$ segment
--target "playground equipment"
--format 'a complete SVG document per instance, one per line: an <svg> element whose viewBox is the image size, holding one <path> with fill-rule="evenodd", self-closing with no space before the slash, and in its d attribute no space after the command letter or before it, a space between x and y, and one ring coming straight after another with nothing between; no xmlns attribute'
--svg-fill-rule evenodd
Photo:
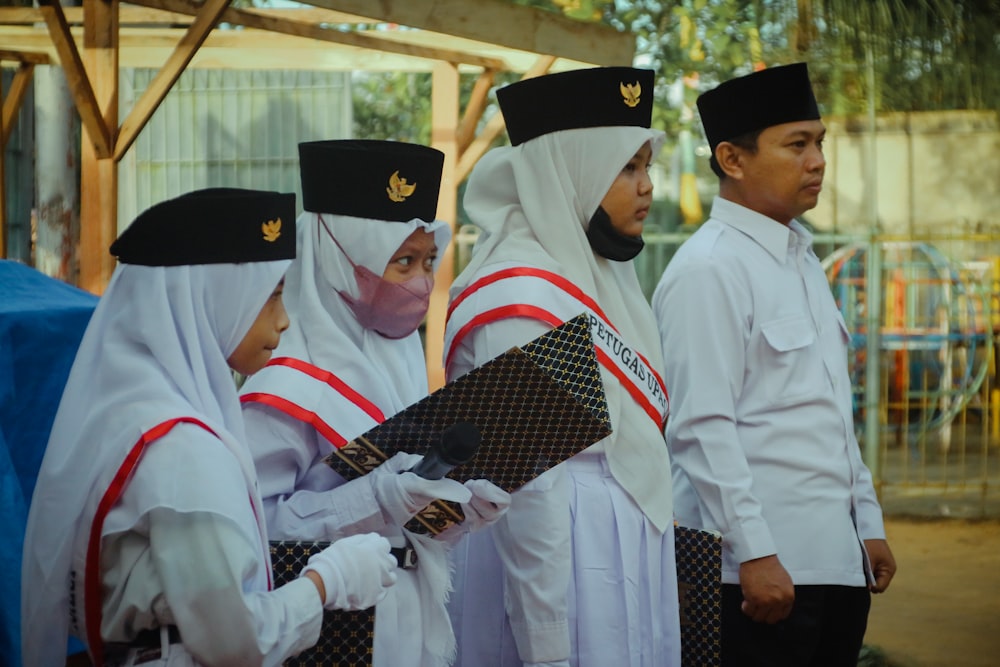
<svg viewBox="0 0 1000 667"><path fill-rule="evenodd" d="M994 269L991 262L961 264L949 259L935 246L923 241L880 241L881 312L879 316L878 347L880 370L879 421L884 431L895 432L899 442L912 435L938 434L943 449L947 449L953 418L971 402L984 408L992 401L979 398L983 381L993 366L993 322L990 313ZM864 424L868 315L866 311L867 293L868 242L843 246L823 260L834 296L851 334L849 362L855 401L855 424Z"/></svg>

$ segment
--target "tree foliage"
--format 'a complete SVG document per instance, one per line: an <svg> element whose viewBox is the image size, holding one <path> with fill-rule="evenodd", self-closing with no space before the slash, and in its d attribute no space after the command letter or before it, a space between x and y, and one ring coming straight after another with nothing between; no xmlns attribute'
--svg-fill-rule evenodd
<svg viewBox="0 0 1000 667"><path fill-rule="evenodd" d="M871 62L875 90L865 91L874 101L876 111L904 111L958 109L1000 109L1000 0L883 0L879 2L852 2L848 0L814 0L816 16L824 27L817 41L817 55L827 58L828 79L848 89L865 87L860 72L862 63ZM855 112L865 107L845 98L842 102L844 112Z"/></svg>
<svg viewBox="0 0 1000 667"><path fill-rule="evenodd" d="M658 101L653 122L671 137L698 124L694 104L698 93L724 80L762 67L807 60L825 115L866 113L873 104L875 112L957 109L1000 109L1000 0L509 0L514 3L556 12L578 20L597 21L636 34L636 64L656 70ZM355 77L355 124L358 137L391 138L428 143L430 128L430 74L390 73ZM463 99L467 98L473 78L463 77Z"/></svg>
<svg viewBox="0 0 1000 667"><path fill-rule="evenodd" d="M690 123L692 104L698 93L725 79L748 73L758 67L806 60L827 114L862 113L873 103L876 112L957 109L998 109L1000 100L1000 0L510 0L570 15L569 9L599 11L603 22L637 35L636 65L651 67L657 72L660 122L670 134Z"/></svg>
<svg viewBox="0 0 1000 667"><path fill-rule="evenodd" d="M430 143L431 121L431 75L427 73L388 72L384 73L355 73L352 83L353 122L356 136L364 138L401 141L426 145Z"/></svg>

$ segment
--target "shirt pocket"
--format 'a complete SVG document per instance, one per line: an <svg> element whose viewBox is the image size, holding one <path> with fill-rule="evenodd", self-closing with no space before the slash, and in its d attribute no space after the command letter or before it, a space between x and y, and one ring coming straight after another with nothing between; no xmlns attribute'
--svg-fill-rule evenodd
<svg viewBox="0 0 1000 667"><path fill-rule="evenodd" d="M761 328L764 344L762 348L763 357L761 370L764 374L764 384L769 400L774 403L784 404L820 394L826 386L821 353L818 348L816 332L808 317L794 316L771 321L763 324Z"/></svg>

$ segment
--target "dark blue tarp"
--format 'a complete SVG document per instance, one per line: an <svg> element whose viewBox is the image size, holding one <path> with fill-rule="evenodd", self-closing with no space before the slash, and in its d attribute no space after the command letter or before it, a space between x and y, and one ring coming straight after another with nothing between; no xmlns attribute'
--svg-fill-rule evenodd
<svg viewBox="0 0 1000 667"><path fill-rule="evenodd" d="M16 262L0 260L0 569L0 663L1 667L20 667L20 583L21 553L28 507L50 430L75 353L98 299L92 295Z"/></svg>

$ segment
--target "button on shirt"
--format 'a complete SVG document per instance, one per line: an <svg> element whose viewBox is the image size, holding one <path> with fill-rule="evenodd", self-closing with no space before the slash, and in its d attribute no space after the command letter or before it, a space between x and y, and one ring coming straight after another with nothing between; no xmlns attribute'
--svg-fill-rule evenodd
<svg viewBox="0 0 1000 667"><path fill-rule="evenodd" d="M676 516L680 524L717 530L723 534L723 583L739 583L739 563L776 553L796 584L865 585L862 539L885 538L881 512L867 467L862 461L853 426L851 388L847 367L848 331L834 301L824 272L812 248L812 236L795 220L787 226L730 201L716 197L710 218L678 251L661 278L652 301L661 332L671 413L665 432L673 466Z"/></svg>

